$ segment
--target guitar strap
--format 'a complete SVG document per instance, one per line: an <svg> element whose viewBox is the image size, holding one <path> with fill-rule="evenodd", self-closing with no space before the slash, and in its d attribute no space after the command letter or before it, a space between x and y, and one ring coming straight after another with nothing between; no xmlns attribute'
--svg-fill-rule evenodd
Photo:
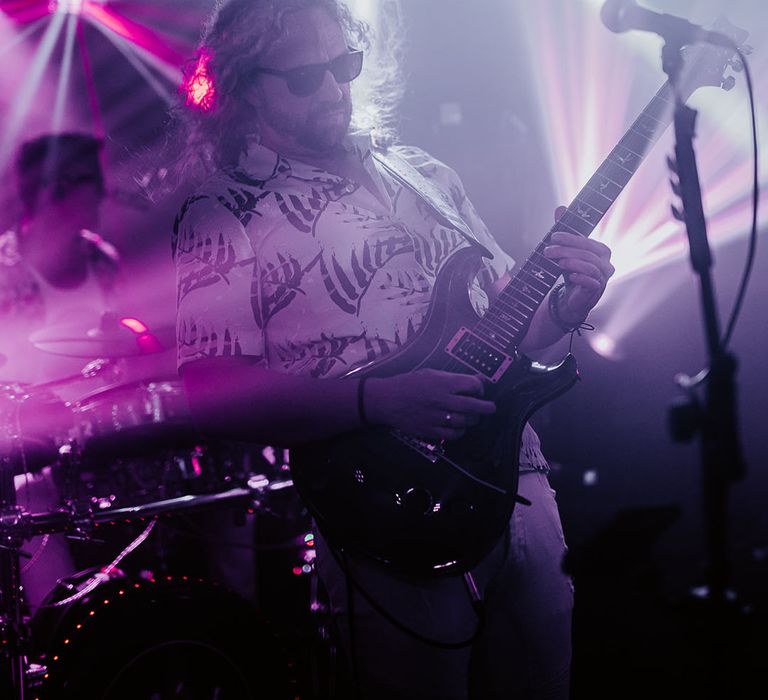
<svg viewBox="0 0 768 700"><path fill-rule="evenodd" d="M464 221L457 213L455 205L448 195L437 187L414 167L403 157L391 151L371 150L372 155L397 181L416 195L425 203L440 224L457 231L472 245L478 247L484 257L492 259L493 255L476 238L471 230Z"/></svg>

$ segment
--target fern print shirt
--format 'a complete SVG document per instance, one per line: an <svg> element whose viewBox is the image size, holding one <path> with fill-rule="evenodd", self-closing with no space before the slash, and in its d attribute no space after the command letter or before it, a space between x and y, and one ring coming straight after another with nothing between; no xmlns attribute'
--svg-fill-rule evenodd
<svg viewBox="0 0 768 700"><path fill-rule="evenodd" d="M217 172L183 205L174 227L173 246L177 275L177 320L178 366L202 358L238 355L253 356L268 369L318 378L337 378L356 367L397 351L419 331L429 308L435 280L447 258L469 244L460 232L441 225L421 198L396 180L372 157L370 136L357 133L348 139L385 201L356 182L295 160L288 160L258 143L250 146L238 166ZM481 244L492 253L469 292L476 309L483 314L489 303L484 288L510 270L515 262L497 245L469 201L459 178L452 169L417 148L397 146L392 149L445 194ZM533 429L525 427L520 465L546 469Z"/></svg>

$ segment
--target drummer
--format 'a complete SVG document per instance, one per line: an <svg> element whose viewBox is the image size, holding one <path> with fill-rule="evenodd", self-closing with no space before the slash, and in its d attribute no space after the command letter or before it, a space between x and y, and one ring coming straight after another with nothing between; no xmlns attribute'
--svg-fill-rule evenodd
<svg viewBox="0 0 768 700"><path fill-rule="evenodd" d="M100 161L102 141L89 135L76 133L42 135L22 144L15 162L17 191L22 210L18 228L0 234L0 320L4 327L0 339L2 396L12 395L16 385L39 384L78 374L89 360L79 357L69 357L39 350L30 339L31 335L50 326L71 322L87 327L95 325L114 302L119 269L119 256L115 247L98 235L99 210L105 194L104 178ZM27 563L22 579L28 604L34 609L59 577L73 573L73 564L63 535L55 535L44 541L39 537L24 545L26 550L43 555ZM49 470L38 464L27 464L30 473L17 475L17 501L32 512L57 506L59 500ZM65 428L66 412L62 402L42 400L23 416L28 420L21 427L24 434L42 440Z"/></svg>
<svg viewBox="0 0 768 700"><path fill-rule="evenodd" d="M4 330L1 348L6 363L0 369L0 376L17 381L40 383L71 374L86 364L84 359L65 358L37 350L29 340L30 334L42 328L69 322L96 325L103 312L113 306L119 261L117 249L97 234L100 207L105 193L104 179L100 162L101 140L85 134L67 133L40 136L21 145L16 160L16 177L18 197L22 209L18 229L7 231L0 236L0 316Z"/></svg>

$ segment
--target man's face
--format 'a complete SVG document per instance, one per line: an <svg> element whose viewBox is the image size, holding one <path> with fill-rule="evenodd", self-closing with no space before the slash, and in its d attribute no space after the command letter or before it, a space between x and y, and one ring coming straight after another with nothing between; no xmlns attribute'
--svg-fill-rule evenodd
<svg viewBox="0 0 768 700"><path fill-rule="evenodd" d="M74 235L83 229L95 230L98 226L100 206L103 198L102 188L99 184L85 181L59 188L50 185L42 192L37 205L36 220L52 235Z"/></svg>
<svg viewBox="0 0 768 700"><path fill-rule="evenodd" d="M352 109L349 83L338 84L330 71L326 71L321 85L314 94L302 98L291 93L285 80L279 76L261 74L256 77L246 97L257 111L262 143L276 151L290 155L326 155L341 143L349 128ZM284 17L284 32L261 60L261 67L279 70L287 70L301 66L325 63L347 52L348 48L341 26L322 8L315 7L289 13Z"/></svg>

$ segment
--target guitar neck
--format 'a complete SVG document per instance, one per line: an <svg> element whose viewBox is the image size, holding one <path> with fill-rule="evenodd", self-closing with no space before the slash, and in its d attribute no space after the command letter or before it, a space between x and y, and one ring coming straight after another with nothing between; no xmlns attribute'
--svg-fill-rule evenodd
<svg viewBox="0 0 768 700"><path fill-rule="evenodd" d="M588 237L592 232L635 173L647 154L673 119L675 102L673 90L669 83L665 83L649 103L582 189L508 284L498 295L474 330L488 342L506 351L517 347L527 331L535 312L562 274L558 264L544 256L543 251L555 231L566 231Z"/></svg>

